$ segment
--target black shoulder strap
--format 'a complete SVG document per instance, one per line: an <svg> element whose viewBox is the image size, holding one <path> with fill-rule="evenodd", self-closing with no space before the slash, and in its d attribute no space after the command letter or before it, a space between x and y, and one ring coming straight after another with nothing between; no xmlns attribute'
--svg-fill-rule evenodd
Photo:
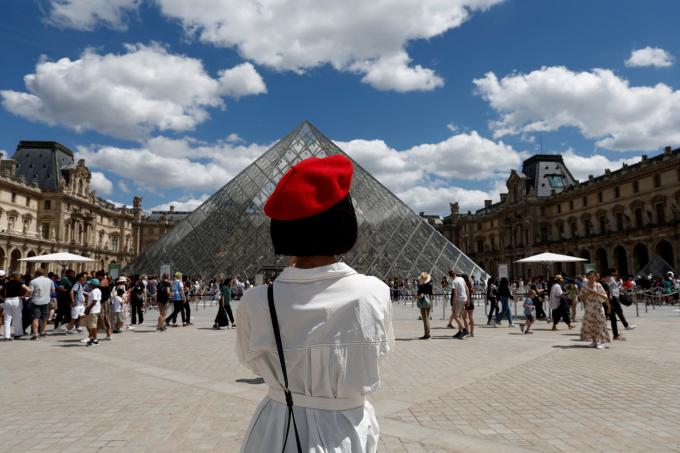
<svg viewBox="0 0 680 453"><path fill-rule="evenodd" d="M271 282L268 286L268 300L269 308L276 344L284 381L284 392L288 409L288 419L282 452L284 452L286 447L290 426L291 418L292 420L295 434L298 453L302 453L301 445L295 419L293 409L293 405L292 394L289 388L287 373L283 351L282 343L277 315L274 303L273 290L273 285Z"/></svg>

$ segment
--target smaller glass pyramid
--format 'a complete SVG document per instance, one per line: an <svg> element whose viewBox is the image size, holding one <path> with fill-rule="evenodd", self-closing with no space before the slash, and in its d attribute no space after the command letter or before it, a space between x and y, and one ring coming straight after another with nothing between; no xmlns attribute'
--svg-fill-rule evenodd
<svg viewBox="0 0 680 453"><path fill-rule="evenodd" d="M301 160L314 156L321 157L338 154L347 155L310 123L305 121L224 186L132 263L127 272L157 274L162 264L171 264L173 270L206 278L237 275L254 281L254 274L282 269L288 264L288 257L274 255L269 233L269 221L261 209L278 181L289 168ZM342 260L360 272L383 279L390 277L414 278L425 270L433 276L433 281L437 281L452 268L485 280L488 275L455 246L354 161L355 169L352 184L351 193L357 216L359 234L357 244Z"/></svg>

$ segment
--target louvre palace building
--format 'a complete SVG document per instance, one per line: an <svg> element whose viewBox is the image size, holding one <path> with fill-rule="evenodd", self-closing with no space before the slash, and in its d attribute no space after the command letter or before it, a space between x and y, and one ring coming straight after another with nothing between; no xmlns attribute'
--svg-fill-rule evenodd
<svg viewBox="0 0 680 453"><path fill-rule="evenodd" d="M147 214L143 211L141 198L135 196L131 207L119 207L99 197L90 187L91 173L83 160L75 161L72 151L60 143L49 141L21 141L11 159L1 158L0 163L0 269L32 272L37 266L19 259L56 252L69 252L95 259L93 264L73 264L75 270L108 269L109 264L116 263L124 266L165 233L180 219L187 214L172 210ZM44 264L38 266L53 271L60 270L58 264Z"/></svg>
<svg viewBox="0 0 680 453"><path fill-rule="evenodd" d="M680 271L680 150L666 147L663 153L652 158L643 155L639 163L614 170L605 169L604 175L577 182L559 155L536 155L524 161L521 172L511 171L506 183L508 192L501 195L499 202L485 201L485 207L474 212L460 213L458 203L450 204L450 215L443 218L424 216L444 235L490 274L497 275L499 264L507 264L510 278L535 276L562 271L571 276L584 271L581 264L556 264L547 269L542 265L529 265L514 263L518 259L547 251L586 258L599 272L615 266L622 276L633 275L653 259L662 259L672 268Z"/></svg>

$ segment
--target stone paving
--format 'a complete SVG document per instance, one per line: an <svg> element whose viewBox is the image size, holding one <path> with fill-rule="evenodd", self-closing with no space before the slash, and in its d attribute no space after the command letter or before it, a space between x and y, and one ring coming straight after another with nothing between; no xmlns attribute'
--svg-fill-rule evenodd
<svg viewBox="0 0 680 453"><path fill-rule="evenodd" d="M672 307L662 307L636 317L632 307L625 312L638 329L626 333L627 342L616 342L607 350L592 350L579 341L576 331L549 332L546 323L537 323L535 335L522 335L518 328L478 326L475 339L454 340L441 318L441 308L434 308L433 339L426 341L415 340L423 333L417 312L410 304L394 304L396 349L382 366L383 388L371 397L379 418L381 430L380 452L451 452L460 451L589 452L680 451L680 312ZM140 452L236 452L254 409L266 390L260 379L238 365L234 352L235 330L210 330L216 308L198 306L194 326L155 333L151 311L144 327L115 336L112 342L101 341L97 348L85 348L77 338L56 333L38 341L21 340L0 344L0 410L4 416L0 428L1 451ZM483 306L479 306L476 315L482 325Z"/></svg>

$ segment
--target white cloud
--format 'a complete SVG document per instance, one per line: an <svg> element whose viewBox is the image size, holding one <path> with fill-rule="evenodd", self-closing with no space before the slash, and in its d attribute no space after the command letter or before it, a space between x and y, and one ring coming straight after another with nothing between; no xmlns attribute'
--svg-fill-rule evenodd
<svg viewBox="0 0 680 453"><path fill-rule="evenodd" d="M131 191L128 186L124 179L120 179L117 184L118 188L124 193L129 194L131 193Z"/></svg>
<svg viewBox="0 0 680 453"><path fill-rule="evenodd" d="M237 97L265 92L266 87L252 65L246 63L221 72L220 79L212 78L205 70L200 60L170 53L158 44L147 45L126 45L126 53L99 55L94 50L86 50L78 60L63 58L55 62L43 60L37 64L35 73L24 76L27 93L8 90L0 91L3 105L8 111L31 120L63 125L79 131L92 130L117 137L138 139L155 130L189 131L209 117L208 108L224 108L223 94ZM237 80L236 76L242 76L244 80Z"/></svg>
<svg viewBox="0 0 680 453"><path fill-rule="evenodd" d="M209 194L204 194L196 198L190 198L182 200L175 200L160 204L150 209L152 211L165 211L169 210L172 205L176 211L192 211L199 207L203 202L209 198Z"/></svg>
<svg viewBox="0 0 680 453"><path fill-rule="evenodd" d="M379 89L401 91L430 90L442 85L442 80L430 69L417 65L413 66L405 50L410 41L433 38L462 25L474 12L486 10L503 0L393 0L385 3L361 0L283 0L266 2L246 0L157 0L163 14L180 21L188 34L213 45L236 48L245 59L280 70L300 72L328 63L338 70L358 72L364 75L363 81Z"/></svg>
<svg viewBox="0 0 680 453"><path fill-rule="evenodd" d="M625 62L626 67L645 67L649 66L658 67L669 67L673 65L674 60L672 55L665 50L659 48L647 47L632 51L630 57Z"/></svg>
<svg viewBox="0 0 680 453"><path fill-rule="evenodd" d="M619 159L610 159L601 154L595 154L588 156L577 155L573 149L569 149L562 154L565 164L572 174L578 180L583 181L587 180L589 175L598 176L604 174L605 169L616 170L620 168L625 164L631 165L641 161L641 156L637 156L629 158Z"/></svg>
<svg viewBox="0 0 680 453"><path fill-rule="evenodd" d="M484 200L493 198L494 194L492 193L480 190L470 190L454 186L440 187L434 187L416 186L411 188L397 193L396 195L413 209L417 212L434 213L447 216L450 212L450 203L457 202L459 203L460 212L474 211L484 206Z"/></svg>
<svg viewBox="0 0 680 453"><path fill-rule="evenodd" d="M603 148L620 151L633 150L655 150L663 146L680 142L680 92L664 84L631 87L628 81L605 69L595 69L589 72L574 72L564 67L544 67L528 74L513 74L499 79L492 71L474 82L479 94L499 113L500 118L490 124L496 138L506 135L558 130L563 127L573 127L578 129L585 138L597 140L596 144Z"/></svg>
<svg viewBox="0 0 680 453"><path fill-rule="evenodd" d="M237 133L230 133L226 138L225 140L230 143L244 143L245 141L244 139L240 137Z"/></svg>
<svg viewBox="0 0 680 453"><path fill-rule="evenodd" d="M50 8L48 17L48 21L55 25L63 27L74 28L80 30L92 30L99 22L112 29L125 30L127 27L125 21L126 16L131 12L136 10L141 5L141 0L50 0L49 4Z"/></svg>
<svg viewBox="0 0 680 453"><path fill-rule="evenodd" d="M96 172L91 172L90 188L97 192L98 195L109 195L112 193L113 185L111 181L101 172Z"/></svg>
<svg viewBox="0 0 680 453"><path fill-rule="evenodd" d="M132 182L139 188L151 190L177 188L188 190L214 191L223 186L239 172L263 153L266 148L257 145L235 146L223 141L212 144L205 144L189 139L172 139L164 137L154 137L137 148L122 148L110 146L100 146L78 147L77 158L84 158L90 168L102 168Z"/></svg>

